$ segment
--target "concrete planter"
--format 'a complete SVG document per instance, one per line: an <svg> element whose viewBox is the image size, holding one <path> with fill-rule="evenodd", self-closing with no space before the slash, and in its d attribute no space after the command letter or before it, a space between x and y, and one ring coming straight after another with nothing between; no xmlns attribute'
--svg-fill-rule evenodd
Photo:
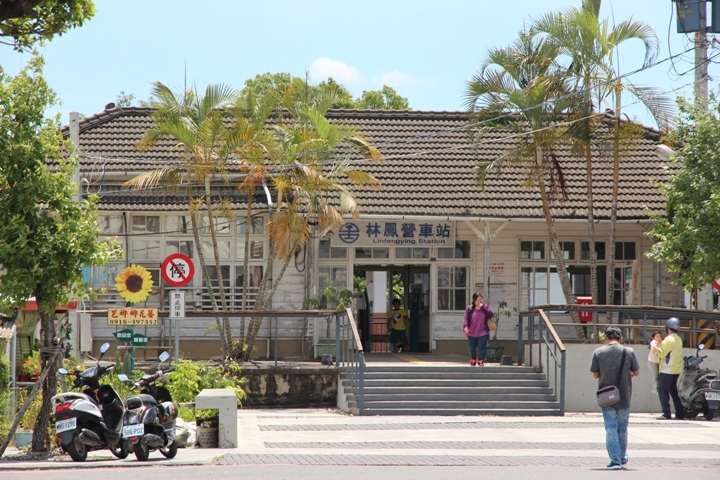
<svg viewBox="0 0 720 480"><path fill-rule="evenodd" d="M321 358L325 354L330 354L334 359L336 356L336 344L314 344L314 358Z"/></svg>
<svg viewBox="0 0 720 480"><path fill-rule="evenodd" d="M499 363L503 355L504 346L498 345L491 345L487 346L485 359L487 362Z"/></svg>

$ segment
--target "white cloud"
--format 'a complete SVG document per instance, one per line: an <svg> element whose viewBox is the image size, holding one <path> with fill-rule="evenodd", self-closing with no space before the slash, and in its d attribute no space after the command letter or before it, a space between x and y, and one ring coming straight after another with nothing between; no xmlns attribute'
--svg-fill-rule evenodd
<svg viewBox="0 0 720 480"><path fill-rule="evenodd" d="M379 81L381 84L386 85L393 87L411 86L415 85L419 83L419 79L413 75L397 71L393 71L391 72L385 72L381 74Z"/></svg>
<svg viewBox="0 0 720 480"><path fill-rule="evenodd" d="M333 60L326 57L322 57L313 61L308 70L313 81L322 81L331 77L339 83L358 83L361 79L361 75L358 69L343 62L338 60Z"/></svg>

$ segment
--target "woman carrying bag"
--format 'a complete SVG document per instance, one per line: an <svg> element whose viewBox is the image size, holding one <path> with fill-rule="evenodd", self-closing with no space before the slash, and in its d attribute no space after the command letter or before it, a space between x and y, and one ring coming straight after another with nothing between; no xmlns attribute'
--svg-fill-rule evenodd
<svg viewBox="0 0 720 480"><path fill-rule="evenodd" d="M470 366L483 366L486 349L490 331L488 323L493 314L489 306L484 303L483 295L475 293L472 298L472 304L467 307L465 311L463 326L463 330L468 339L468 345L470 356Z"/></svg>

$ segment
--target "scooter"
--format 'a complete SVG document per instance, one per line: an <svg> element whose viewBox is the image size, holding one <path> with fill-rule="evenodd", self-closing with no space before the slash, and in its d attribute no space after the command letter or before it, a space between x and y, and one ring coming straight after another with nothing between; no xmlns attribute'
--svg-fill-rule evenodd
<svg viewBox="0 0 720 480"><path fill-rule="evenodd" d="M104 343L100 349L101 354L96 365L81 372L76 372L72 388L84 388L82 393L72 391L52 396L52 402L55 418L55 427L62 448L76 462L86 461L88 451L109 448L117 458L124 459L129 455L120 441L124 412L123 401L111 385L101 385L99 381L101 377L114 368L115 364L100 366L99 362L110 347L110 343ZM62 375L69 375L67 369L61 368L57 371Z"/></svg>
<svg viewBox="0 0 720 480"><path fill-rule="evenodd" d="M709 369L700 369L700 365L707 356L699 356L700 350L704 349L704 345L700 343L695 356L685 356L683 371L678 379L678 392L684 408L686 418L695 419L699 413L702 413L705 419L710 421L720 414L720 380L717 380L717 373Z"/></svg>
<svg viewBox="0 0 720 480"><path fill-rule="evenodd" d="M163 386L156 385L157 381L168 383L165 374L172 372L174 368L163 371L159 368L169 357L168 352L163 352L159 357L160 363L156 374L150 375L144 375L142 379L133 385L131 391L142 388L140 395L129 397L126 402L128 411L124 419L122 431L123 441L127 450L134 452L138 461L148 461L150 451L159 450L161 454L167 458L173 458L177 455L176 430L176 419L178 415L178 408L173 402L169 391Z"/></svg>

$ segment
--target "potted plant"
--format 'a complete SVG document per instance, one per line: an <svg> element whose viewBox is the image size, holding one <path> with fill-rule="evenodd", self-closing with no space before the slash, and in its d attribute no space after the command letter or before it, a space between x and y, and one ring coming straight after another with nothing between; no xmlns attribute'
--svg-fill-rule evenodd
<svg viewBox="0 0 720 480"><path fill-rule="evenodd" d="M485 358L487 362L499 362L503 355L504 346L497 344L497 333L499 329L500 321L503 315L509 318L512 315L517 312L517 308L513 307L512 309L508 308L507 301L500 301L498 305L498 309L493 317L497 326L493 333L490 343L487 348Z"/></svg>
<svg viewBox="0 0 720 480"><path fill-rule="evenodd" d="M218 433L219 413L218 409L203 409L195 411L196 429L196 443L202 448L217 448L219 443Z"/></svg>
<svg viewBox="0 0 720 480"><path fill-rule="evenodd" d="M19 381L36 381L39 377L42 369L42 365L39 358L39 351L35 351L22 362L18 371Z"/></svg>
<svg viewBox="0 0 720 480"><path fill-rule="evenodd" d="M351 290L339 290L333 286L327 286L324 290L322 295L319 299L309 298L303 302L303 309L316 309L320 308L333 311L343 310L351 305L353 294ZM314 344L315 352L315 359L327 354L335 356L336 346L334 343L329 343L330 337L330 330L333 317L328 315L327 319L326 336L326 343L322 343Z"/></svg>

